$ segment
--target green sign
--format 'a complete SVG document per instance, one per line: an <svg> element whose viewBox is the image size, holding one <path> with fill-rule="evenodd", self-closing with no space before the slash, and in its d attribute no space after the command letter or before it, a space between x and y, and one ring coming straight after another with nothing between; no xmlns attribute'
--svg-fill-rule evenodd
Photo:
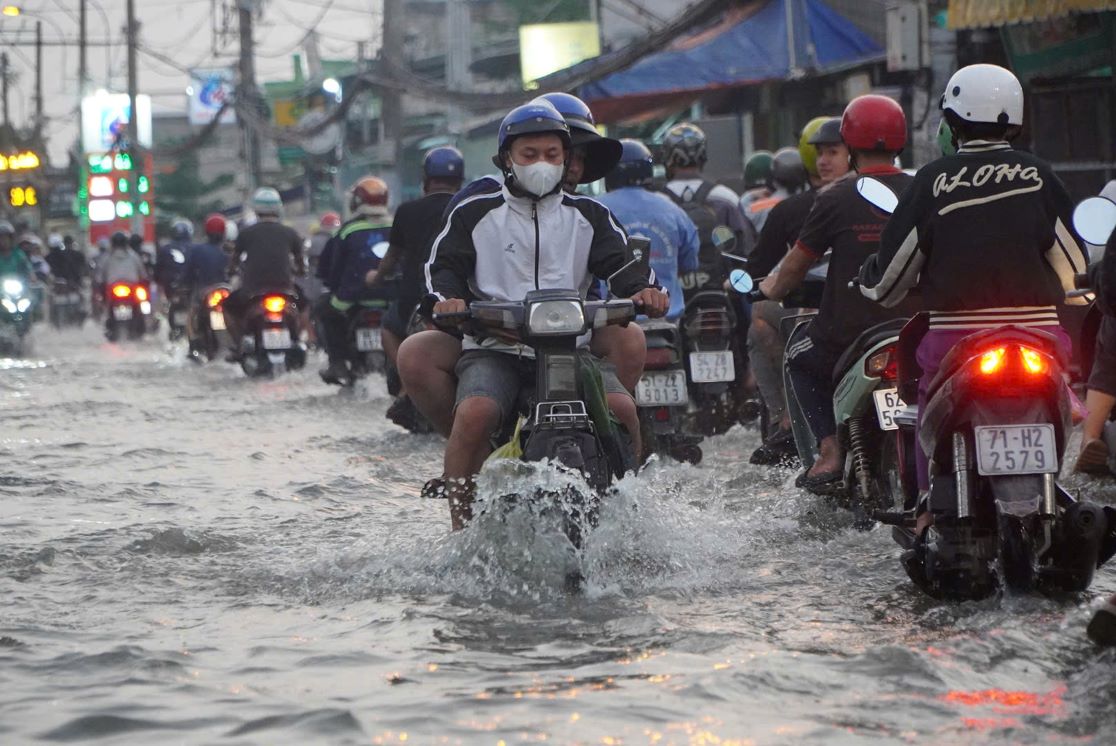
<svg viewBox="0 0 1116 746"><path fill-rule="evenodd" d="M1078 74L1112 65L1116 54L1116 12L1077 14L1038 22L1005 26L1001 31L1012 69L1022 81L1027 82L1035 78L1047 78Z"/></svg>

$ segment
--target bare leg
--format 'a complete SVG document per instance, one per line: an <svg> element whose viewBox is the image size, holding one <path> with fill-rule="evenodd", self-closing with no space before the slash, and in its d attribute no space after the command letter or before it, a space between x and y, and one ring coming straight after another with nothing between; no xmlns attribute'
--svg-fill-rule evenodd
<svg viewBox="0 0 1116 746"><path fill-rule="evenodd" d="M637 410L634 399L630 396L625 394L609 393L606 397L609 408L627 429L631 437L637 464L642 453L642 445Z"/></svg>
<svg viewBox="0 0 1116 746"><path fill-rule="evenodd" d="M500 426L500 407L493 399L483 396L473 396L465 399L456 407L444 457L444 477L450 486L448 491L453 529L458 530L466 524L472 515L473 494L467 482L479 471L491 451L490 436Z"/></svg>
<svg viewBox="0 0 1116 746"><path fill-rule="evenodd" d="M760 301L753 306L753 316L748 335L748 352L751 364L750 369L754 371L755 379L773 422L782 430L789 430L791 426L789 414L786 408L782 366L783 360L784 342L777 327L771 323L783 313L781 306L771 301Z"/></svg>
<svg viewBox="0 0 1116 746"><path fill-rule="evenodd" d="M1116 402L1116 396L1091 389L1086 394L1086 406L1088 413L1083 426L1083 442L1102 438L1103 428Z"/></svg>
<svg viewBox="0 0 1116 746"><path fill-rule="evenodd" d="M382 339L384 351L391 364L398 367L398 356L399 348L403 341L387 328L382 328Z"/></svg>
<svg viewBox="0 0 1116 746"><path fill-rule="evenodd" d="M461 351L461 342L451 335L435 330L427 330L407 337L398 348L397 365L403 385L413 403L441 435L449 437L453 428L457 381L454 370Z"/></svg>
<svg viewBox="0 0 1116 746"><path fill-rule="evenodd" d="M646 356L646 342L644 332L638 324L630 323L627 327L609 326L593 332L590 348L592 354L612 364L615 368L618 379L627 390L634 392L642 374Z"/></svg>
<svg viewBox="0 0 1116 746"><path fill-rule="evenodd" d="M836 436L829 436L821 440L819 448L819 456L808 472L808 476L814 476L841 471L844 466L845 456L840 447Z"/></svg>

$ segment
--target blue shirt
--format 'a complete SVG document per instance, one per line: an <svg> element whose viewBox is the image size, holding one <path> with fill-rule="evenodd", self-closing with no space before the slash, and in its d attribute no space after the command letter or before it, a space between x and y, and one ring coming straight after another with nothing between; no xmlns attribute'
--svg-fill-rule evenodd
<svg viewBox="0 0 1116 746"><path fill-rule="evenodd" d="M667 318L674 321L682 315L685 303L679 273L697 271L700 242L696 228L685 212L666 196L638 187L625 187L600 196L596 199L609 208L630 236L641 236L650 240L651 254L650 263L658 281L668 292L671 300Z"/></svg>
<svg viewBox="0 0 1116 746"><path fill-rule="evenodd" d="M319 266L319 275L339 301L352 302L365 299L386 297L387 291L382 287L369 289L364 281L368 272L379 267L381 261L373 249L379 244L388 242L392 221L359 217L344 224L323 251Z"/></svg>
<svg viewBox="0 0 1116 746"><path fill-rule="evenodd" d="M196 292L207 287L225 282L229 263L229 257L219 245L208 243L194 245L187 255L182 274L183 284L192 292Z"/></svg>

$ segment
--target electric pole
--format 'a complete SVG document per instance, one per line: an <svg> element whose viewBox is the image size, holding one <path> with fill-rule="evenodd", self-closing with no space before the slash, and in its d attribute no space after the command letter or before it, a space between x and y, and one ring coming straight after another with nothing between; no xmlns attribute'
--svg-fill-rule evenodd
<svg viewBox="0 0 1116 746"><path fill-rule="evenodd" d="M2 97L2 123L5 129L10 128L9 91L9 77L10 73L9 62L7 52L0 52L0 97Z"/></svg>
<svg viewBox="0 0 1116 746"><path fill-rule="evenodd" d="M261 180L261 158L259 136L254 127L255 121L259 116L258 96L255 77L253 29L253 13L256 0L238 0L238 14L240 43L239 70L240 85L237 92L238 110L238 117L244 133L248 176L245 186L245 202Z"/></svg>
<svg viewBox="0 0 1116 746"><path fill-rule="evenodd" d="M42 54L43 50L42 39L42 22L37 20L36 25L35 47L36 59L35 94L36 106L33 129L37 140L41 134L44 120L44 108L42 83L43 69Z"/></svg>
<svg viewBox="0 0 1116 746"><path fill-rule="evenodd" d="M403 43L405 35L405 26L403 8L403 0L383 0L383 27L382 31L381 62L386 69L389 77L398 80L398 73L404 69L403 52ZM395 182L391 187L395 194L401 193L402 175L402 125L403 119L402 96L395 84L389 86L383 97L382 117L384 138L391 147L392 170Z"/></svg>
<svg viewBox="0 0 1116 746"><path fill-rule="evenodd" d="M131 193L132 211L132 233L142 234L142 216L140 212L139 176L143 171L143 164L138 139L138 108L137 104L138 86L137 61L138 41L138 24L135 18L134 0L127 0L127 31L128 54L127 63L128 77L129 115L127 127L127 151L132 163Z"/></svg>
<svg viewBox="0 0 1116 746"><path fill-rule="evenodd" d="M87 0L80 0L79 29L79 61L78 84L79 101L86 91L86 85L88 78L87 53Z"/></svg>

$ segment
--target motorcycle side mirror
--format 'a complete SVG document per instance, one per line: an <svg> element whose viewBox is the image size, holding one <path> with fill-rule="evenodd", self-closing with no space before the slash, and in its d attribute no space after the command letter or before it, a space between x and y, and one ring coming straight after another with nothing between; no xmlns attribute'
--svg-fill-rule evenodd
<svg viewBox="0 0 1116 746"><path fill-rule="evenodd" d="M1106 245L1113 231L1116 227L1116 203L1105 197L1089 197L1079 203L1073 212L1072 221L1075 229L1080 237L1090 244L1101 246Z"/></svg>
<svg viewBox="0 0 1116 746"><path fill-rule="evenodd" d="M888 214L893 213L898 203L898 196L887 185L875 178L865 176L858 179L856 183L857 192L864 199L875 207Z"/></svg>
<svg viewBox="0 0 1116 746"><path fill-rule="evenodd" d="M718 225L713 229L711 238L713 243L721 253L731 252L735 249L736 243L736 237L731 228L723 225Z"/></svg>
<svg viewBox="0 0 1116 746"><path fill-rule="evenodd" d="M754 282L750 275L745 271L741 269L735 269L730 272L729 279L730 285L735 291L741 294L748 294L754 289Z"/></svg>
<svg viewBox="0 0 1116 746"><path fill-rule="evenodd" d="M651 244L649 239L643 236L637 235L631 235L628 240L629 258L644 267L650 267Z"/></svg>
<svg viewBox="0 0 1116 746"><path fill-rule="evenodd" d="M388 254L389 242L385 241L381 241L372 247L372 252L377 258L382 260Z"/></svg>

